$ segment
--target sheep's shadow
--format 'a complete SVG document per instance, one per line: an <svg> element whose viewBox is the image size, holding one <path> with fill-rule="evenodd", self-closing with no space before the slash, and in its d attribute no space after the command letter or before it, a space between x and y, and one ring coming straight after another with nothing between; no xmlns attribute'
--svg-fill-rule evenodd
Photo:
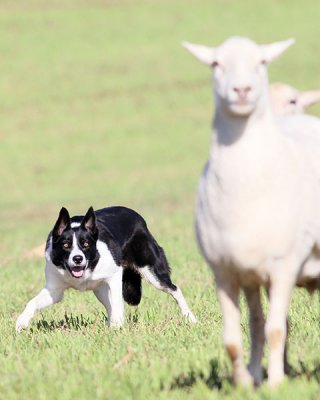
<svg viewBox="0 0 320 400"><path fill-rule="evenodd" d="M192 387L196 382L201 381L211 389L216 389L221 390L223 381L229 381L231 384L231 379L225 376L223 376L219 373L219 369L218 360L214 359L210 361L209 375L205 374L201 371L197 371L193 370L189 371L187 374L183 373L174 378L169 387L170 390L179 389L184 389Z"/></svg>
<svg viewBox="0 0 320 400"><path fill-rule="evenodd" d="M210 389L221 390L224 383L232 384L231 376L222 375L219 369L218 361L215 359L210 361L209 375L199 371L192 370L187 373L180 374L174 378L169 386L169 390L182 389L186 389L190 388L200 381L206 385ZM290 379L295 379L303 377L310 381L314 379L320 384L320 362L317 362L313 367L308 367L301 361L299 361L299 369L290 366L286 374ZM263 369L263 375L264 383L267 378L267 373L266 369Z"/></svg>
<svg viewBox="0 0 320 400"><path fill-rule="evenodd" d="M312 368L306 366L304 362L300 360L299 361L299 367L298 369L289 364L288 369L285 374L290 378L294 379L302 377L306 378L309 381L315 379L320 385L320 360L315 363Z"/></svg>

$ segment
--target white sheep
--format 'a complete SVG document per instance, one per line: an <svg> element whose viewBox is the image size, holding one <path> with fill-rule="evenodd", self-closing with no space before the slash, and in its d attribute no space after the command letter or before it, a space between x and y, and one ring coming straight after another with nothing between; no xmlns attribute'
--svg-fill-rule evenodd
<svg viewBox="0 0 320 400"><path fill-rule="evenodd" d="M315 90L302 92L291 86L280 82L276 82L269 85L270 94L275 113L279 115L283 115L296 114L303 113L306 108L320 101L320 90Z"/></svg>
<svg viewBox="0 0 320 400"><path fill-rule="evenodd" d="M293 285L316 282L320 275L320 162L320 141L304 140L304 135L283 134L273 112L269 97L267 65L294 43L292 39L267 45L259 45L247 38L232 37L216 48L183 42L183 46L202 62L213 67L216 107L208 162L205 166L199 184L196 209L196 233L201 252L213 271L224 322L224 344L232 363L234 382L241 384L260 384L262 377L261 363L265 337L269 345L268 384L275 387L284 377L284 353L286 338L286 319ZM248 369L244 365L238 299L240 289L244 290L250 313L251 355ZM268 287L269 297L269 310L265 325L260 298L260 286Z"/></svg>

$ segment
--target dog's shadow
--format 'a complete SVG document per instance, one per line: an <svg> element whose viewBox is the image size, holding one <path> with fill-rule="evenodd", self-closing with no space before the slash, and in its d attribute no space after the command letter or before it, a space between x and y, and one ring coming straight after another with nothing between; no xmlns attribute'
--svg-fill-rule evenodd
<svg viewBox="0 0 320 400"><path fill-rule="evenodd" d="M82 314L75 316L72 314L65 314L63 319L59 320L51 320L49 321L43 318L36 323L36 328L30 328L31 332L34 331L48 332L59 331L71 332L72 331L78 331L93 325L97 324L97 319L91 319L82 315Z"/></svg>
<svg viewBox="0 0 320 400"><path fill-rule="evenodd" d="M174 378L169 386L170 390L181 389L189 389L198 382L202 382L210 389L221 390L224 384L232 385L232 381L231 376L227 376L222 374L217 360L215 359L210 361L209 374L206 374L201 371L192 370L187 373L180 374ZM297 368L290 366L286 374L291 379L295 379L303 377L310 381L314 379L320 384L320 363L319 361L311 367L307 367L302 361L299 361L299 367ZM263 371L264 383L267 377L267 373L265 369Z"/></svg>
<svg viewBox="0 0 320 400"><path fill-rule="evenodd" d="M30 332L32 333L36 331L41 332L47 332L62 331L66 332L77 331L96 326L106 328L108 319L107 315L103 312L93 318L83 316L83 314L77 315L69 314L65 313L64 318L59 320L48 320L43 317L36 322L36 327L30 328ZM138 323L139 317L136 311L132 311L134 312L129 313L127 319L127 323L134 325Z"/></svg>

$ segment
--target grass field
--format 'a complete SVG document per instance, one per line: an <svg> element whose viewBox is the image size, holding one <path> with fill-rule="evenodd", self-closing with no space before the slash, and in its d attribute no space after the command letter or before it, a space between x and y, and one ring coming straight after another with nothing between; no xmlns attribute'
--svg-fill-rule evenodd
<svg viewBox="0 0 320 400"><path fill-rule="evenodd" d="M196 62L179 44L183 39L215 45L234 34L250 36L261 43L295 37L298 43L270 68L271 80L281 80L303 89L320 87L320 45L318 31L320 7L317 1L194 0L44 1L1 0L0 5L0 127L1 152L0 243L0 316L1 320L0 399L222 399L320 399L320 322L319 294L310 297L302 290L295 291L290 312L291 327L289 357L294 372L277 391L270 391L265 384L255 392L232 388L230 381L230 367L221 342L221 316L210 274L196 247L193 231L193 206L198 177L207 156L212 109L210 71ZM73 214L84 213L91 204L96 208L116 204L131 206L144 215L151 230L165 250L173 270L173 281L180 285L199 322L196 326L186 325L172 299L145 285L143 301L138 309L127 307L127 323L120 331L106 330L104 310L91 293L67 292L64 302L37 315L30 330L18 336L14 331L15 320L29 299L39 291L44 282L43 261L39 259L27 260L22 257L26 251L44 241L63 205ZM243 305L243 330L245 346L249 347L246 310ZM314 107L311 112L320 115L320 107Z"/></svg>

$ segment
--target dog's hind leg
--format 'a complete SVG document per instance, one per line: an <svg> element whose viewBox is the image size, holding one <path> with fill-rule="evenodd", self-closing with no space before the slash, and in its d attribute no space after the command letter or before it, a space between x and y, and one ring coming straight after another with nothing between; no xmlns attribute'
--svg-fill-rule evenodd
<svg viewBox="0 0 320 400"><path fill-rule="evenodd" d="M122 291L124 300L129 304L133 306L137 306L140 303L142 294L141 280L141 276L138 272L131 268L124 268L123 272L122 283Z"/></svg>
<svg viewBox="0 0 320 400"><path fill-rule="evenodd" d="M194 323L197 322L193 314L189 308L179 287L175 286L172 282L170 276L170 268L163 250L158 244L147 229L145 226L145 230L136 232L123 250L124 260L128 260L130 264L134 265L135 270L152 285L156 288L169 294L175 299L184 317L189 321Z"/></svg>
<svg viewBox="0 0 320 400"><path fill-rule="evenodd" d="M143 278L149 283L157 289L169 294L174 298L178 305L183 315L189 322L196 323L197 321L191 310L189 308L180 288L172 283L169 272L161 271L161 274L157 274L153 269L148 266L144 266L146 267L138 268L138 270Z"/></svg>
<svg viewBox="0 0 320 400"><path fill-rule="evenodd" d="M58 288L60 289L52 289L45 287L40 292L40 293L28 302L22 314L18 318L16 322L16 330L19 334L23 329L27 328L35 313L40 310L51 305L56 303L62 300L63 298L64 289Z"/></svg>

